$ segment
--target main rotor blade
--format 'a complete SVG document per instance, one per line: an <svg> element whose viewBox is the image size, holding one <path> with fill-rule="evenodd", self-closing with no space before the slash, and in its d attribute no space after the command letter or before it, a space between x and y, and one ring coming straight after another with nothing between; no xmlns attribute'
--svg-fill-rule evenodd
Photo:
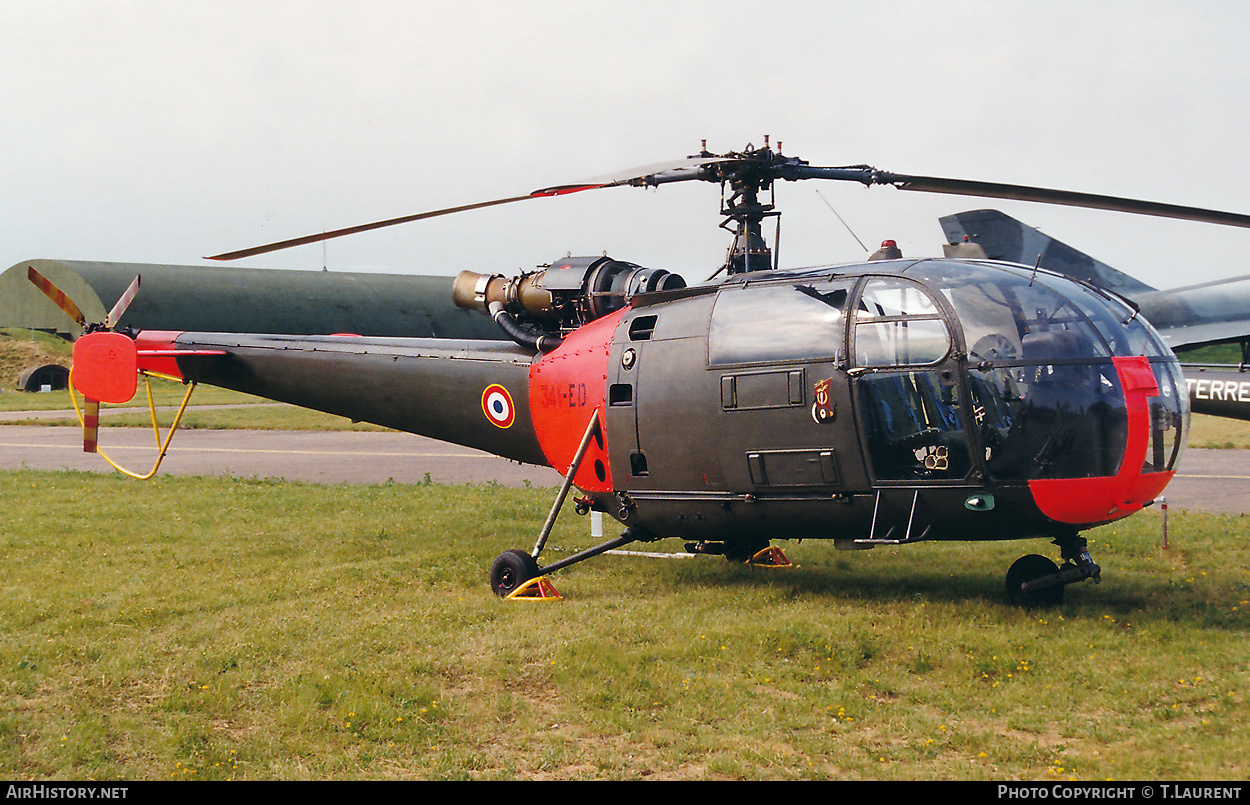
<svg viewBox="0 0 1250 805"><path fill-rule="evenodd" d="M1250 228L1250 215L1156 202L1120 197L1015 185L931 177L881 174L882 181L904 190L997 198L1090 208Z"/></svg>
<svg viewBox="0 0 1250 805"><path fill-rule="evenodd" d="M1250 228L1250 215L1112 196L1019 185L890 173L864 165L837 167L810 166L800 159L775 157L766 149L738 154L690 156L686 159L635 168L581 182L550 186L521 195L424 212L286 240L211 256L205 259L225 261L243 258L410 222L532 199L570 194L587 190L619 186L652 187L667 183L691 180L753 182L818 178L858 182L868 185L891 185L901 190L985 197L1099 209Z"/></svg>
<svg viewBox="0 0 1250 805"><path fill-rule="evenodd" d="M41 274L32 266L28 266L28 279L62 310L75 320L80 327L86 328L87 323L84 315L74 302L62 291L49 280Z"/></svg>
<svg viewBox="0 0 1250 805"><path fill-rule="evenodd" d="M137 294L140 286L140 276L136 276L130 285L115 304L106 317L105 324L106 328L112 330L126 310Z"/></svg>
<svg viewBox="0 0 1250 805"><path fill-rule="evenodd" d="M528 194L429 211L286 240L211 256L205 259L229 261L387 227L435 217L537 198L559 196L587 190L626 185L643 186L701 178L697 171L704 165L724 160L719 157L691 157L686 159L636 168L580 182L552 186L535 190Z"/></svg>
<svg viewBox="0 0 1250 805"><path fill-rule="evenodd" d="M660 184L707 178L701 171L706 166L713 163L733 161L732 157L711 156L707 157L690 157L680 160L637 167L589 179L584 182L553 186L535 191L530 195L559 195L591 189L620 186L655 186Z"/></svg>
<svg viewBox="0 0 1250 805"><path fill-rule="evenodd" d="M476 203L426 212L379 221L312 235L305 236L207 257L206 259L229 261L322 241L414 221L536 198L536 193Z"/></svg>

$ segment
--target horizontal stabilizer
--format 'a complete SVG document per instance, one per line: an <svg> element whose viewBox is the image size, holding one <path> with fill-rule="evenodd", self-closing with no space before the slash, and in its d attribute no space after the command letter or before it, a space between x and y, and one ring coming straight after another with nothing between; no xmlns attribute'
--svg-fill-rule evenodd
<svg viewBox="0 0 1250 805"><path fill-rule="evenodd" d="M1166 344L1174 350L1214 344L1239 342L1250 338L1250 275L1145 294L1134 300L1140 307L1142 313L1159 332Z"/></svg>

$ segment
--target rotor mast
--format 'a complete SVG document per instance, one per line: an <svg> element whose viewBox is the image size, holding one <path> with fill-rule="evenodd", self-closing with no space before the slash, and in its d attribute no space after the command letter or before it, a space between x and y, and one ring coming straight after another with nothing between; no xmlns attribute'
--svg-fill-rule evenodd
<svg viewBox="0 0 1250 805"><path fill-rule="evenodd" d="M720 226L732 232L734 237L722 270L731 275L774 268L774 255L761 232L764 218L781 216L771 199L766 204L760 200L761 191L772 191L777 164L781 159L779 151L773 152L766 134L764 147L757 149L749 143L744 151L725 155L730 160L709 165L704 169L722 184L721 214L726 217ZM707 152L705 140L701 157L715 156Z"/></svg>

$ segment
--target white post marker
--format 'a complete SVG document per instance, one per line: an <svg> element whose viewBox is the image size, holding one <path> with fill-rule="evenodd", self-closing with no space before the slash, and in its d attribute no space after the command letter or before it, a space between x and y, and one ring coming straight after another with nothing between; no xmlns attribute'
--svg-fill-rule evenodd
<svg viewBox="0 0 1250 805"><path fill-rule="evenodd" d="M1162 525L1162 549L1167 550L1169 546L1168 541L1168 507L1166 497L1161 497L1158 499L1161 505Z"/></svg>

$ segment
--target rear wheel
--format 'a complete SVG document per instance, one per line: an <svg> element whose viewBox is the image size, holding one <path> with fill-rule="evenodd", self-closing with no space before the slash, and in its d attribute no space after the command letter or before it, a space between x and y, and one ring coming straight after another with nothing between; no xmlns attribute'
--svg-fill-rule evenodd
<svg viewBox="0 0 1250 805"><path fill-rule="evenodd" d="M766 549L770 546L770 540L756 537L725 542L725 555L727 560L737 563L749 562L759 551Z"/></svg>
<svg viewBox="0 0 1250 805"><path fill-rule="evenodd" d="M539 569L536 560L527 552L517 549L512 549L501 554L494 560L490 572L490 581L493 592L498 596L505 597L531 579L539 576Z"/></svg>
<svg viewBox="0 0 1250 805"><path fill-rule="evenodd" d="M1055 606L1062 602L1065 586L1061 584L1036 590L1023 590L1023 585L1044 577L1058 573L1059 568L1052 560L1040 555L1027 555L1017 560L1009 569L1006 576L1006 589L1008 597L1013 605L1030 608Z"/></svg>

